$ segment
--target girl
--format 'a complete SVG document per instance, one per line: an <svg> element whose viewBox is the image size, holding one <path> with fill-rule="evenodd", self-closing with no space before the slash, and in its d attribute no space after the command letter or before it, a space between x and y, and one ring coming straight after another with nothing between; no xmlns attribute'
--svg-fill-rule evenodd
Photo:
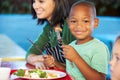
<svg viewBox="0 0 120 80"><path fill-rule="evenodd" d="M111 73L111 80L120 80L120 36L118 36L114 44L112 52L112 60L110 61L111 69L110 67Z"/></svg>
<svg viewBox="0 0 120 80"><path fill-rule="evenodd" d="M66 19L69 13L71 4L78 0L32 0L33 8L33 12L32 10L33 16L33 18L38 18L38 24L43 24L44 22L48 22L47 23L44 28L42 33L35 42L35 43L43 53L44 50L48 55L44 56L46 58L43 58L42 53L41 53L33 46L29 49L26 55L26 61L31 64L36 66L36 68L44 68L57 67L63 69L65 69L65 58L63 56L62 52L63 52L61 47L62 43L68 44L75 39L71 34L68 28L68 26L66 22ZM57 34L55 33L58 33L58 35L57 37ZM59 34L58 32L60 32Z"/></svg>

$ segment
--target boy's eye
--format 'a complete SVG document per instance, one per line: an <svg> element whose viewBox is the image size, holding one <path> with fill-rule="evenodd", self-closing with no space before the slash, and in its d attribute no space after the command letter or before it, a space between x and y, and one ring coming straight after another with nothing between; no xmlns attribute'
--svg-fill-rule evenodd
<svg viewBox="0 0 120 80"><path fill-rule="evenodd" d="M88 23L90 21L86 20L82 20L85 22L83 23Z"/></svg>
<svg viewBox="0 0 120 80"><path fill-rule="evenodd" d="M76 23L76 21L74 20L70 20L70 23Z"/></svg>

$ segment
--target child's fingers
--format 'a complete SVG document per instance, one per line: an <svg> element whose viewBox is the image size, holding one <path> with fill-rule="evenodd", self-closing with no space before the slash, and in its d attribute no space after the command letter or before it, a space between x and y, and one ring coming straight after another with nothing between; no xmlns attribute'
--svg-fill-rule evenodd
<svg viewBox="0 0 120 80"><path fill-rule="evenodd" d="M68 46L64 44L63 43L62 48L66 48Z"/></svg>
<svg viewBox="0 0 120 80"><path fill-rule="evenodd" d="M37 62L36 64L35 62L35 68L40 69L46 69L45 65L41 62Z"/></svg>
<svg viewBox="0 0 120 80"><path fill-rule="evenodd" d="M44 64L47 66L53 66L53 65L55 61L53 57L51 56L47 57L44 61Z"/></svg>

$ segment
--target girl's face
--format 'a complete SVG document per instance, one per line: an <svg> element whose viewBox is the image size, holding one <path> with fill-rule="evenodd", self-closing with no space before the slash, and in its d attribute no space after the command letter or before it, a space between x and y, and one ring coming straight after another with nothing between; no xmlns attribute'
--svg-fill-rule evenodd
<svg viewBox="0 0 120 80"><path fill-rule="evenodd" d="M75 6L71 9L68 21L69 28L72 34L77 38L78 42L77 42L79 45L79 42L82 43L86 42L92 39L92 36L91 35L94 28L97 27L98 23L98 19L94 17L94 14L92 8L91 8L87 6L87 7L83 5L78 5L76 6Z"/></svg>
<svg viewBox="0 0 120 80"><path fill-rule="evenodd" d="M55 7L55 3L54 0L34 0L33 7L35 11L38 18L41 19L47 19L49 22L52 16L53 12L53 11Z"/></svg>
<svg viewBox="0 0 120 80"><path fill-rule="evenodd" d="M117 39L117 43L116 41L113 47L112 54L112 60L110 61L111 69L110 67L111 73L111 79L114 80L120 80L120 38L118 41Z"/></svg>

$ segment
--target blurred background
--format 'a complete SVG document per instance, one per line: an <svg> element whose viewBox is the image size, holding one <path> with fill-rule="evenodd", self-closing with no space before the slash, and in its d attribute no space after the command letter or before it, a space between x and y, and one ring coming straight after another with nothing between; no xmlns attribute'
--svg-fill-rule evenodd
<svg viewBox="0 0 120 80"><path fill-rule="evenodd" d="M28 38L34 41L39 35L42 31L43 25L37 25L37 21L32 19L31 10L31 4L30 0L0 0L0 34L4 34L6 35L22 48L26 51L27 51L31 44L27 41L27 37ZM93 36L98 38L104 42L108 47L110 51L111 52L114 41L118 34L120 34L120 0L88 0L94 2L97 10L97 16L100 20L99 27L94 31ZM110 76L110 74L107 75Z"/></svg>
<svg viewBox="0 0 120 80"><path fill-rule="evenodd" d="M32 19L31 10L31 1L29 0L0 0L0 33L5 34L15 41L20 46L27 51L30 45L28 41L27 43L26 37L28 37L32 39L33 41L42 31L42 26L44 25L37 25L37 21ZM113 40L114 34L117 35L118 32L119 34L120 28L118 26L120 22L120 0L87 0L94 2L96 7L97 13L97 15L100 19L100 24L98 28L93 35L102 39L105 41L106 41L108 37L108 39L111 39L110 35L111 35ZM105 36L106 39L105 40L104 37ZM107 41L106 43L108 43ZM107 35L107 38L106 37Z"/></svg>
<svg viewBox="0 0 120 80"><path fill-rule="evenodd" d="M31 2L30 1L32 0L0 0L0 14L30 14L31 12ZM89 0L87 1L91 1L95 3L97 11L97 15L100 16L120 16L120 9L119 11L120 7L120 0Z"/></svg>
<svg viewBox="0 0 120 80"><path fill-rule="evenodd" d="M32 19L31 10L31 1L29 0L0 0L0 34L5 34L9 37L19 45L25 50L27 51L30 46L30 44L26 39L27 37L33 40L35 40L37 37L42 31L43 25L37 25L37 21ZM116 36L115 35L119 34L120 30L119 23L120 25L120 0L87 0L94 2L96 7L97 13L97 15L100 19L100 23L99 27L95 30L93 34L94 36L99 38L105 42L108 46L111 51L113 40Z"/></svg>
<svg viewBox="0 0 120 80"><path fill-rule="evenodd" d="M27 51L31 44L26 40L27 37L33 40L35 40L37 37L42 31L43 25L37 25L37 21L32 19L31 10L31 0L0 0L0 34L5 34L9 37L19 45L25 50ZM94 36L99 38L105 42L108 46L111 51L113 40L116 36L115 35L119 34L120 30L119 23L120 25L120 0L87 0L94 2L96 7L97 12L97 16L98 16L100 20L99 27L95 30L93 34Z"/></svg>
<svg viewBox="0 0 120 80"><path fill-rule="evenodd" d="M35 40L37 37L42 31L43 25L37 25L37 21L32 19L31 10L31 1L29 0L0 0L0 32L1 34L5 34L10 37L14 41L24 49L27 51L30 45L28 41L25 39L28 37L32 39L33 40ZM120 26L119 28L120 20L120 0L87 0L94 2L96 7L97 13L97 15L100 19L100 23L99 27L95 30L93 35L96 37L100 38L102 40L108 45L110 50L111 50L111 46L114 38L115 38L115 34L116 36L120 31Z"/></svg>

